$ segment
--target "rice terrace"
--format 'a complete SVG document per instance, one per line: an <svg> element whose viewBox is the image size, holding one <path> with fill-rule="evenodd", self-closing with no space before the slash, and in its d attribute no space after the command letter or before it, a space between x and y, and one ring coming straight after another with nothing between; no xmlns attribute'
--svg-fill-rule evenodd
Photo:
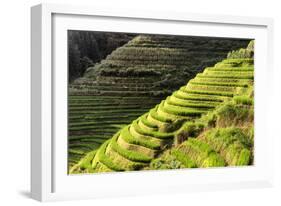
<svg viewBox="0 0 281 206"><path fill-rule="evenodd" d="M68 30L68 74L69 78L68 93L68 164L69 174L168 169L221 167L254 165L254 40L248 39L183 36L148 34L118 33Z"/></svg>

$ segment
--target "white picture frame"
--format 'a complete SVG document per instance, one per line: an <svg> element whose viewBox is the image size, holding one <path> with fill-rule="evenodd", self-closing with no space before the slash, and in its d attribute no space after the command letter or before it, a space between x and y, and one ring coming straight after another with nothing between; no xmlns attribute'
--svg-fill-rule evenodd
<svg viewBox="0 0 281 206"><path fill-rule="evenodd" d="M273 135L269 130L269 123L268 118L270 114L267 109L271 106L270 93L273 84L270 80L274 74L273 67L273 20L268 18L194 14L173 12L168 14L154 11L120 10L115 10L111 8L95 8L83 6L77 6L50 4L41 4L31 8L31 45L32 55L31 66L32 76L31 93L32 97L31 102L32 113L31 118L32 127L31 132L31 197L37 200L45 201L108 197L127 195L197 191L207 191L215 189L235 189L249 187L267 187L273 185L273 163L272 159L273 153ZM184 34L206 36L255 38L255 142L255 159L257 163L253 166L245 168L233 168L197 169L193 171L185 170L154 171L84 175L71 176L65 172L67 161L65 138L54 138L65 132L66 124L66 101L67 71L65 58L67 58L65 32L68 29L93 30L96 28L113 31L170 34Z"/></svg>

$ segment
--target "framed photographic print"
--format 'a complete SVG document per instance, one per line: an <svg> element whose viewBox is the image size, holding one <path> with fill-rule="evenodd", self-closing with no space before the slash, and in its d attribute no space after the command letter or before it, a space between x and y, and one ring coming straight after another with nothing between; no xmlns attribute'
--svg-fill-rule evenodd
<svg viewBox="0 0 281 206"><path fill-rule="evenodd" d="M31 8L32 32L32 149L31 154L32 170L31 192L33 198L42 201L105 197L141 194L181 192L250 187L264 187L272 185L272 135L269 131L268 110L271 104L270 97L271 84L270 80L273 75L272 60L272 20L267 18L222 16L181 13L165 13L157 12L116 10L105 8L78 7L50 4L44 4Z"/></svg>

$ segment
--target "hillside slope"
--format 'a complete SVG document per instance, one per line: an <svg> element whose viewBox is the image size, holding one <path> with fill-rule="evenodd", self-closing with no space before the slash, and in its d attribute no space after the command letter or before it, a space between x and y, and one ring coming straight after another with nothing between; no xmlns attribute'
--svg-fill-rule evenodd
<svg viewBox="0 0 281 206"><path fill-rule="evenodd" d="M123 171L131 170L150 169L182 168L189 167L205 167L235 165L247 165L252 163L253 159L252 153L253 143L253 82L254 76L253 53L253 42L251 42L248 48L232 52L228 56L228 58L218 63L213 67L207 67L202 73L198 73L195 78L191 80L185 85L168 97L155 107L135 120L129 125L124 127L119 131L112 138L107 141L97 150L91 152L76 165L72 168L71 173L92 172Z"/></svg>
<svg viewBox="0 0 281 206"><path fill-rule="evenodd" d="M72 30L68 30L68 60L69 58L68 65L69 71L68 75L69 83L78 78L82 77L87 68L94 65L95 63L99 62L103 59L114 50L119 47L125 44L137 35L132 34L112 32L102 32L86 31Z"/></svg>
<svg viewBox="0 0 281 206"><path fill-rule="evenodd" d="M196 37L162 36L160 35L139 35L123 46L117 49L113 52L104 60L95 66L88 69L84 77L78 79L69 85L69 166L76 164L82 156L88 152L96 149L120 129L156 105L164 98L184 84L206 66L211 65L225 57L230 50L242 47L247 45L248 40L223 39Z"/></svg>

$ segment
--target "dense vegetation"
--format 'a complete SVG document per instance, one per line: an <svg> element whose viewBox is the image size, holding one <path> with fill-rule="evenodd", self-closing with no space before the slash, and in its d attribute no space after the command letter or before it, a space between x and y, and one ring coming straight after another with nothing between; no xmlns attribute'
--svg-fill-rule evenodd
<svg viewBox="0 0 281 206"><path fill-rule="evenodd" d="M200 72L184 86L173 93L154 107L121 129L110 139L103 143L101 147L89 153L71 168L71 173L84 173L149 169L193 168L198 167L212 167L249 165L253 163L254 130L253 125L254 112L253 107L254 102L253 98L254 94L253 88L254 74L253 49L253 40L249 45L247 49L242 49L228 53L228 58L216 64L212 67L205 68L203 72Z"/></svg>
<svg viewBox="0 0 281 206"><path fill-rule="evenodd" d="M115 134L120 129L144 113L148 112L154 106L192 78L206 66L212 65L219 60L227 56L228 51L242 47L247 45L248 40L223 39L196 37L162 36L160 35L139 35L121 47L115 50L103 60L94 66L88 68L84 76L75 80L69 86L69 165L70 167L77 163L85 154L100 147L100 145Z"/></svg>
<svg viewBox="0 0 281 206"><path fill-rule="evenodd" d="M119 47L125 44L135 36L134 34L116 33L102 32L82 31L68 30L68 55L69 63L68 61L69 67L69 82L71 82L77 78L82 76L88 67L92 66L96 63L101 61L103 59L114 50Z"/></svg>

